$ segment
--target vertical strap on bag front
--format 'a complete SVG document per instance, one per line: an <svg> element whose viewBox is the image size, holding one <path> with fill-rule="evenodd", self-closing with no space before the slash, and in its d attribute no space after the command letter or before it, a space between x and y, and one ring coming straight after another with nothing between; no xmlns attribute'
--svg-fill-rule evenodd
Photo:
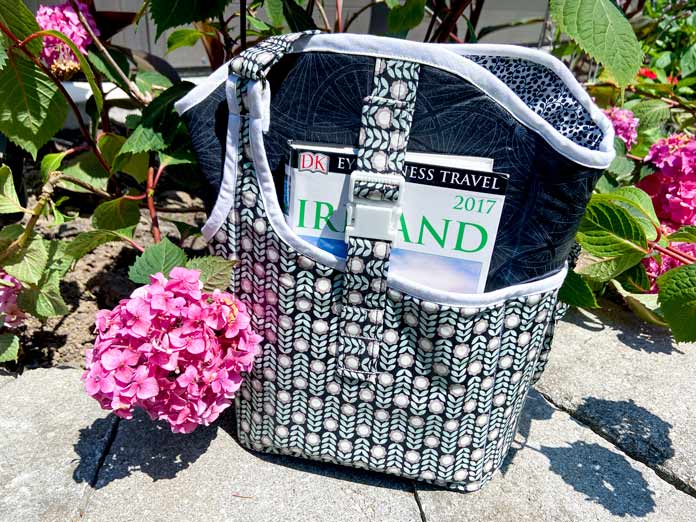
<svg viewBox="0 0 696 522"><path fill-rule="evenodd" d="M337 352L339 372L344 376L374 382L377 372L377 364L382 337L390 254L401 214L400 200L404 186L403 172L405 153L412 121L420 66L416 63L376 58L372 94L366 98L362 113L356 171L352 173L349 187L346 230L347 252L340 317L340 338Z"/></svg>

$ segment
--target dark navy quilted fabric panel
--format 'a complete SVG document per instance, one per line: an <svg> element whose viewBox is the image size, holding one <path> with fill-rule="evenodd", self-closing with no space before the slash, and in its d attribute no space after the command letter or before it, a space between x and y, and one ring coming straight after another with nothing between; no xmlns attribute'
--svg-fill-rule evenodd
<svg viewBox="0 0 696 522"><path fill-rule="evenodd" d="M496 171L510 173L510 182L487 285L488 291L541 278L560 269L573 246L575 232L600 171L576 165L559 154L540 137L519 123L502 107L477 88L459 77L429 66L422 66L408 150L494 158ZM305 53L285 57L270 72L268 78L273 92L270 129L265 138L267 156L273 171L277 173L276 186L282 191L283 164L288 154L288 139L342 145L357 145L363 99L370 93L374 62L373 58L325 53ZM209 187L209 195L217 193L221 174L225 128L217 124L222 112L226 113L223 93L218 90L208 100L191 110L187 120Z"/></svg>

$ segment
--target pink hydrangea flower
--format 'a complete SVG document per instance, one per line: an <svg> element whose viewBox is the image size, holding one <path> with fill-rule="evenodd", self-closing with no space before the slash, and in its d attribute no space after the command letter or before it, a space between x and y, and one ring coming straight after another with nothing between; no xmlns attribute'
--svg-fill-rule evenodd
<svg viewBox="0 0 696 522"><path fill-rule="evenodd" d="M630 110L613 107L604 110L604 111L612 123L617 137L619 137L626 145L627 150L630 150L633 144L637 143L637 130L639 121Z"/></svg>
<svg viewBox="0 0 696 522"><path fill-rule="evenodd" d="M683 225L696 225L696 138L683 134L675 134L666 138L658 140L651 148L645 160L650 162L659 170L640 181L637 185L651 196L658 217L676 226Z"/></svg>
<svg viewBox="0 0 696 522"><path fill-rule="evenodd" d="M54 6L48 6L40 5L35 17L40 28L44 30L56 30L66 35L83 54L87 54L87 47L92 41L90 36L80 22L76 13L68 1L62 4ZM76 58L70 49L59 39L50 36L44 38L42 57L50 67L57 61L70 62L77 62ZM99 37L99 31L93 18L86 4L78 0L77 4L94 33Z"/></svg>
<svg viewBox="0 0 696 522"><path fill-rule="evenodd" d="M651 284L650 293L657 293L659 289L656 282L659 276L672 269L682 265L681 262L665 254L659 256L659 263L656 256L644 259L642 261L648 275ZM671 242L670 247L690 255L696 258L696 244L692 243ZM674 232L674 228L668 225L662 225L662 234L666 236Z"/></svg>
<svg viewBox="0 0 696 522"><path fill-rule="evenodd" d="M230 403L242 383L242 373L250 371L261 338L252 331L245 305L226 292L204 293L199 271L175 267L167 279L160 273L151 277L150 284L137 289L112 310L100 310L96 316L97 337L93 346L86 354L86 370L82 376L87 392L106 409L112 409L120 417L131 419L134 407L142 407L152 418L166 420L174 432L190 433L199 425L209 425Z"/></svg>
<svg viewBox="0 0 696 522"><path fill-rule="evenodd" d="M0 325L12 329L16 328L21 325L26 316L24 312L19 307L17 303L17 298L22 288L21 282L12 276L0 269Z"/></svg>

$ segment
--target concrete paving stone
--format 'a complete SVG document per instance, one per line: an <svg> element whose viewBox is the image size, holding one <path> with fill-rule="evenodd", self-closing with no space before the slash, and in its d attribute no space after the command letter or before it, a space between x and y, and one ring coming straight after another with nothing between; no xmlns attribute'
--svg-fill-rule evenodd
<svg viewBox="0 0 696 522"><path fill-rule="evenodd" d="M643 323L628 311L617 305L605 302L601 310L592 312L573 310L559 325L547 369L537 386L551 401L614 442L629 455L645 463L692 493L696 494L696 395L694 391L694 369L696 365L696 343L675 344L666 330Z"/></svg>
<svg viewBox="0 0 696 522"><path fill-rule="evenodd" d="M288 457L251 452L239 446L233 436L233 413L228 409L217 425L198 429L190 435L172 434L165 425L152 423L144 414L136 414L132 420L120 422L115 440L100 472L96 487L85 508L84 520L94 522L106 520L131 521L229 521L240 522L291 521L334 522L368 521L421 522L411 482L369 472Z"/></svg>
<svg viewBox="0 0 696 522"><path fill-rule="evenodd" d="M52 368L27 371L2 387L0 405L0 521L45 522L63 522L71 519L80 503L87 485L95 476L99 458L104 452L114 417L101 409L98 403L84 393L80 380L81 370Z"/></svg>
<svg viewBox="0 0 696 522"><path fill-rule="evenodd" d="M0 388L12 382L16 377L16 375L12 373L6 371L2 369L0 369Z"/></svg>
<svg viewBox="0 0 696 522"><path fill-rule="evenodd" d="M480 492L461 494L417 484L418 496L427 522L479 522L486 521L543 522L630 521L657 522L692 522L696 513L696 498L681 492L660 478L648 467L629 458L604 439L563 412L555 408L532 389L520 421L518 434L501 471Z"/></svg>

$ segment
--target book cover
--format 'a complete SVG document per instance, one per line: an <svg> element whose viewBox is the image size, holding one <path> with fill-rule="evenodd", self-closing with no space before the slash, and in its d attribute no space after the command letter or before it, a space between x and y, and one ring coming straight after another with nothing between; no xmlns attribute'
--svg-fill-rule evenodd
<svg viewBox="0 0 696 522"><path fill-rule="evenodd" d="M401 198L402 213L390 260L390 274L436 289L462 293L480 293L484 290L504 202L508 179L508 174L493 172L493 159L407 152L404 171L406 182ZM350 147L291 142L291 154L286 167L284 206L287 223L305 240L340 257L346 257L345 228L350 174L356 168L356 151Z"/></svg>

